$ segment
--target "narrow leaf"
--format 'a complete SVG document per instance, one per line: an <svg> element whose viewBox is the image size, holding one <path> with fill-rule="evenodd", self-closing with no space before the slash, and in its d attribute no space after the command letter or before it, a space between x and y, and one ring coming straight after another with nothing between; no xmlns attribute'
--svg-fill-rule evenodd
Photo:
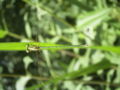
<svg viewBox="0 0 120 90"><path fill-rule="evenodd" d="M60 80L69 79L73 79L81 76L86 75L97 72L99 70L103 70L111 67L112 65L109 61L105 60L102 61L98 63L87 67L79 70L77 71L72 72L65 74L61 76L59 76L55 78L51 79L48 81L47 81L44 83L32 86L32 87L27 88L27 90L34 90L43 86L48 85L46 84L56 83L60 81Z"/></svg>
<svg viewBox="0 0 120 90"><path fill-rule="evenodd" d="M5 30L0 30L0 38L4 38L7 34L8 32Z"/></svg>

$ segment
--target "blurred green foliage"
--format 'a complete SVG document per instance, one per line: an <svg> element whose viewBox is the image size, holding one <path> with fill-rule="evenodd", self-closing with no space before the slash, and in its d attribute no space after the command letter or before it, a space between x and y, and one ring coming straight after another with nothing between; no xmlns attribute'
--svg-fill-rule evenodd
<svg viewBox="0 0 120 90"><path fill-rule="evenodd" d="M82 44L82 45L86 44L91 46L120 46L120 0L0 0L0 42L26 42L32 40L41 42L77 45ZM41 90L120 90L120 55L112 52L108 52L90 49L72 49L70 50L48 51L44 50L39 52L33 52L29 53L23 52L4 52L0 51L0 90L15 90L13 89L22 90L25 88L30 87L29 89L42 87ZM67 75L74 76L68 78ZM112 49L107 47L106 47L106 49ZM80 73L74 73L78 71Z"/></svg>

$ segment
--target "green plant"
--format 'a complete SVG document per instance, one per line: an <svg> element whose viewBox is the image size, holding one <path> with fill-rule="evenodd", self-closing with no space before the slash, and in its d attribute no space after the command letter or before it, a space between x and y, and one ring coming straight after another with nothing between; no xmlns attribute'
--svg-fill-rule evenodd
<svg viewBox="0 0 120 90"><path fill-rule="evenodd" d="M115 0L92 0L94 1L86 0L5 0L7 1L1 0L0 3L0 82L0 90L7 90L10 88L20 90L29 89L33 90L39 88L43 90L65 90L63 89L72 90L95 90L100 89L102 90L119 89L119 85L120 81L119 77L120 75L120 39L120 19L119 17L120 13L119 5L119 1Z"/></svg>

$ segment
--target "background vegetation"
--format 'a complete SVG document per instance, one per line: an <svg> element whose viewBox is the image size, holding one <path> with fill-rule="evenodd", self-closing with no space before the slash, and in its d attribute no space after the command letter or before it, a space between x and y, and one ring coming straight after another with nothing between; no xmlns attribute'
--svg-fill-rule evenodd
<svg viewBox="0 0 120 90"><path fill-rule="evenodd" d="M107 46L102 50L114 51L114 52L110 52L98 50L88 49L81 49L61 50L57 51L51 50L53 51L42 50L39 52L32 52L28 53L20 51L10 51L6 52L0 51L0 90L24 90L25 88L33 90L37 88L43 90L120 90L120 53L116 53L114 48L120 46L120 0L0 0L0 42L20 42L37 41L42 42L62 44L77 45L100 46ZM113 48L109 48L109 46L115 46ZM117 51L119 52L119 48Z"/></svg>

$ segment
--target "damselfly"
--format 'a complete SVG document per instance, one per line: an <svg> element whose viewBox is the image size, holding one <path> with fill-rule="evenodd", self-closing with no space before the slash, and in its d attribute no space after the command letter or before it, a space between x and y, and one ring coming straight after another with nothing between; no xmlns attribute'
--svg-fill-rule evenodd
<svg viewBox="0 0 120 90"><path fill-rule="evenodd" d="M65 45L51 46L43 46L33 45L29 45L28 43L27 48L27 50L25 51L29 52L34 51L38 51L42 49L66 49L79 48L83 46L84 47L88 45Z"/></svg>

